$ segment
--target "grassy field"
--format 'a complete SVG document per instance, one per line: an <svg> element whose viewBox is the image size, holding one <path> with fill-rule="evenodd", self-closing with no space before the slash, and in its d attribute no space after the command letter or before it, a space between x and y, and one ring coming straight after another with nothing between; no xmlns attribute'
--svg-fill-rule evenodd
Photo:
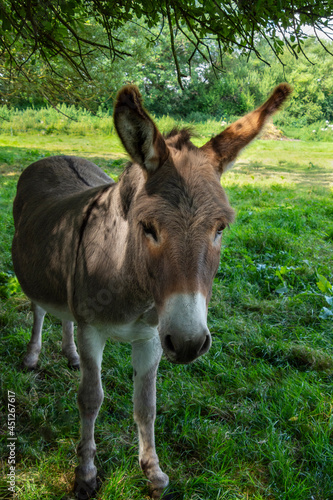
<svg viewBox="0 0 333 500"><path fill-rule="evenodd" d="M333 143L314 143L298 141L258 141L244 152L233 170L227 173L222 182L237 213L236 221L225 235L222 254L209 311L209 324L214 343L208 354L189 366L175 366L163 359L160 366L157 385L156 443L161 465L171 479L171 491L164 499L205 500L333 500L333 298L333 152ZM47 316L44 329L44 342L38 370L32 373L21 370L21 363L30 334L32 314L13 274L10 251L13 228L11 208L18 176L25 166L43 156L60 153L80 155L92 159L116 178L125 160L124 152L115 136L9 135L0 137L0 296L2 426L0 498L11 498L7 490L7 391L15 392L16 428L16 499L27 500L70 498L76 463L75 449L79 436L79 418L76 402L79 374L69 370L61 352L61 326L55 318ZM147 485L138 465L136 428L132 418L132 375L129 346L109 343L105 349L102 375L105 397L96 425L97 465L102 484L96 499L141 500L148 497Z"/></svg>

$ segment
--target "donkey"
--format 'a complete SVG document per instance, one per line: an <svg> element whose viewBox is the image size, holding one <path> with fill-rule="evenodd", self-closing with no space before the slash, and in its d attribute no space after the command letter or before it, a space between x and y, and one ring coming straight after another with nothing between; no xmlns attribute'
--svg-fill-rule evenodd
<svg viewBox="0 0 333 500"><path fill-rule="evenodd" d="M211 345L211 336L207 326L207 307L211 296L212 282L219 264L222 232L234 220L234 213L220 184L220 177L233 163L240 151L259 133L267 119L278 110L292 90L287 84L280 84L262 106L237 121L199 148L192 144L188 130L173 130L164 138L145 110L137 86L125 86L118 94L115 106L114 121L119 137L132 160L116 183L94 164L81 158L66 156L49 157L33 163L21 174L14 203L15 234L12 251L14 268L22 288L33 304L34 324L24 363L27 368L36 368L41 347L41 331L46 310L63 321L63 350L71 365L81 370L78 400L81 423L81 438L77 449L79 464L75 471L75 493L78 498L89 498L96 489L94 425L103 399L101 368L104 345L107 339L131 343L134 386L134 417L139 431L139 463L150 484L153 496L157 498L168 484L168 477L160 468L155 448L154 430L156 391L156 373L162 353L173 363L189 363L208 351ZM73 338L73 321L77 323L78 357Z"/></svg>

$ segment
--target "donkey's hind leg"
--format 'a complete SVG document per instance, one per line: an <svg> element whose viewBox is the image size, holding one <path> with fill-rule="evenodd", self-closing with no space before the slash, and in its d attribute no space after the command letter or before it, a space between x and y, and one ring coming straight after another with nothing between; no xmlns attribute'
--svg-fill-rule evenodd
<svg viewBox="0 0 333 500"><path fill-rule="evenodd" d="M29 343L27 347L27 351L24 357L23 362L24 367L31 369L36 368L38 362L39 356L41 350L42 338L42 331L43 323L46 311L36 304L32 302L33 316L33 325L31 338Z"/></svg>
<svg viewBox="0 0 333 500"><path fill-rule="evenodd" d="M74 326L73 322L69 321L63 321L62 324L63 329L62 346L62 352L67 358L69 367L73 369L80 369L80 359L78 354L76 348L74 341Z"/></svg>

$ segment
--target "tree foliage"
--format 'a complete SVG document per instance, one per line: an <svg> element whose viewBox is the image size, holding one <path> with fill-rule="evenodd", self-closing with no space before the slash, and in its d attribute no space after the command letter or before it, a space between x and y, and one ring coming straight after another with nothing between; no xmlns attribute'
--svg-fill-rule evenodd
<svg viewBox="0 0 333 500"><path fill-rule="evenodd" d="M258 48L269 63L269 66L252 54L249 58L234 53L226 55L223 70L215 77L212 67L201 60L196 61L195 68L190 77L184 78L184 91L179 90L175 73L170 70L170 62L161 42L161 48L152 52L145 66L143 79L138 74L136 78L145 96L145 101L150 111L158 115L168 114L189 120L202 121L212 118L228 120L233 116L243 115L262 103L277 84L286 81L294 88L286 110L280 113L276 119L281 123L292 123L302 126L321 120L333 120L333 59L316 40L310 39L303 44L307 57L301 55L296 61L288 50L281 58L283 65L272 55L266 41L262 40L258 42ZM186 70L186 49L183 45L177 49L180 56L180 62L182 69ZM333 50L332 42L328 47Z"/></svg>
<svg viewBox="0 0 333 500"><path fill-rule="evenodd" d="M136 83L144 96L144 102L150 112L158 116L168 114L175 118L190 121L203 121L211 118L227 120L244 114L260 104L279 82L288 81L294 90L286 110L279 114L278 121L282 124L293 124L298 127L320 120L333 120L333 59L316 40L309 39L303 44L306 57L301 54L297 61L288 50L281 57L282 64L274 57L265 39L257 40L257 48L269 65L257 58L253 52L249 57L236 52L225 54L223 68L216 73L211 65L198 53L193 56L191 68L187 62L192 49L189 40L182 34L175 37L175 49L181 74L183 90L179 87L171 50L169 32L159 34L157 29L151 28L156 37L154 44L147 43L146 31L134 23L127 23L121 30L126 50L132 52L133 57L123 60L119 58L113 62L103 55L89 60L93 81L82 80L72 68L67 66L60 57L52 62L57 65L57 74L50 72L47 64L38 59L28 67L30 83L22 73L0 81L0 102L16 108L37 107L61 103L74 104L96 113L100 110L112 112L114 97L121 86L127 83ZM216 56L218 47L212 43L211 50ZM333 44L327 42L329 50L333 52ZM59 111L66 113L66 108L57 107ZM95 37L99 36L95 29Z"/></svg>
<svg viewBox="0 0 333 500"><path fill-rule="evenodd" d="M112 62L117 59L128 58L132 55L122 31L125 24L136 22L145 28L147 42L154 43L157 34L152 29L169 31L171 50L177 73L178 83L182 87L182 73L176 48L177 33L185 36L191 48L188 57L189 64L197 53L214 66L222 66L225 54L236 49L239 54L255 54L259 59L263 56L257 45L258 35L266 40L274 54L280 57L285 44L294 55L303 51L304 27L312 26L317 37L324 32L329 35L333 35L333 29L330 23L333 7L333 0L264 0L161 0L157 2L150 0L60 0L0 0L0 35L1 53L10 75L21 71L30 82L30 67L38 61L43 60L48 71L59 76L59 60L65 61L78 78L86 80L94 80L94 67L91 61L104 58Z"/></svg>
<svg viewBox="0 0 333 500"><path fill-rule="evenodd" d="M274 86L286 79L293 87L294 91L288 106L288 118L301 124L308 124L318 120L333 120L333 59L330 55L333 51L333 43L327 40L324 49L322 40L314 42L312 38L302 41L297 60L294 53L298 49L287 24L282 27L282 20L274 25L274 31L285 29L285 41L280 37L275 40L278 59L274 51L274 38L267 40L269 31L253 38L254 49L242 42L241 35L235 35L237 44L232 45L231 38L222 43L215 34L208 35L206 23L211 5L208 1L204 7L197 2L189 6L206 19L200 32L201 42L193 47L193 30L199 28L195 23L185 22L193 14L190 8L184 15L183 25L176 15L183 3L153 4L150 9L143 3L115 4L111 15L114 2L98 3L105 7L103 20L98 17L94 9L95 3L71 1L49 4L37 14L38 2L30 2L31 16L23 23L24 2L17 1L11 10L10 0L0 2L3 49L0 55L0 103L20 108L32 105L36 107L64 103L84 107L95 113L100 109L112 111L112 103L118 89L127 82L139 85L149 111L157 115L168 114L189 120L200 121L211 117L222 119L244 114L263 101ZM249 9L250 2L245 5L233 4L234 13ZM268 8L256 2L257 13ZM111 31L106 32L106 19L113 25ZM61 46L56 50L52 40L58 40ZM310 8L322 12L314 1ZM71 31L63 25L65 21L71 24ZM323 12L327 11L329 3L323 3ZM301 22L300 11L297 22ZM318 22L312 18L313 26ZM322 17L318 23L325 23ZM221 14L222 25L225 19ZM280 120L285 116L282 112Z"/></svg>

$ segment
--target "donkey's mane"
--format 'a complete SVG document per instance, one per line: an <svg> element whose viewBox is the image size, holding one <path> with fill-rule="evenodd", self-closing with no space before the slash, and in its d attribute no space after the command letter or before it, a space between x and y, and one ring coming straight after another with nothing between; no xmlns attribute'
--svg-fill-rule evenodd
<svg viewBox="0 0 333 500"><path fill-rule="evenodd" d="M174 127L168 134L164 134L164 138L168 144L176 149L181 150L185 145L189 149L193 149L196 147L192 143L190 139L195 135L192 129L188 127L184 128Z"/></svg>

